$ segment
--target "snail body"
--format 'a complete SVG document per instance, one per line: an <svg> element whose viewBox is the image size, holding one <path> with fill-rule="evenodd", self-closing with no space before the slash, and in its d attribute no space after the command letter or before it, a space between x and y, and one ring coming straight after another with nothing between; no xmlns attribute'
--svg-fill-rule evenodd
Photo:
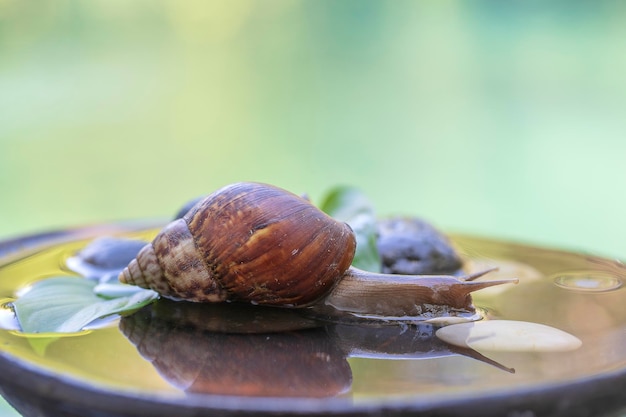
<svg viewBox="0 0 626 417"><path fill-rule="evenodd" d="M119 276L121 282L153 289L165 297L196 302L240 301L268 305L290 307L305 307L313 305L330 305L339 310L353 311L358 314L405 315L421 315L426 309L435 313L443 306L448 313L457 311L474 312L469 292L512 280L472 281L477 275L468 279L449 276L403 276L365 272L350 266L356 249L356 240L350 226L325 214L306 199L271 185L256 183L237 183L225 187L202 199L181 218L167 225L150 244L146 245Z"/></svg>
<svg viewBox="0 0 626 417"><path fill-rule="evenodd" d="M473 317L475 312L470 293L484 288L509 282L516 282L516 280L502 280L480 281L474 280L493 270L487 270L463 277L444 275L411 275L377 274L351 267L323 301L311 307L313 313L334 321L352 321L362 319L401 320L434 320L438 318L462 316L468 318Z"/></svg>

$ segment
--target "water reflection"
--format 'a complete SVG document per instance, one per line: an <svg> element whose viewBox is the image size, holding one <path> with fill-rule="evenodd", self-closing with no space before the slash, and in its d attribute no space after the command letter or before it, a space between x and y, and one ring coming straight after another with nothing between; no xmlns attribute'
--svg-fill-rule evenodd
<svg viewBox="0 0 626 417"><path fill-rule="evenodd" d="M612 275L595 271L574 271L570 272L565 272L558 274L554 277L554 283L558 286L562 288L578 291L603 292L616 290L620 288L622 284L621 280L617 277Z"/></svg>
<svg viewBox="0 0 626 417"><path fill-rule="evenodd" d="M120 321L120 330L136 347L141 355L153 365L162 377L172 385L187 392L230 395L287 397L335 397L351 390L353 373L347 358L356 357L383 359L429 359L460 355L476 359L508 372L515 372L469 348L450 345L435 337L435 327L425 324L417 326L359 326L323 323L302 317L297 311L232 304L222 305L204 305L162 300Z"/></svg>
<svg viewBox="0 0 626 417"><path fill-rule="evenodd" d="M168 383L187 392L252 396L321 397L370 395L379 396L404 394L413 396L450 393L450 384L469 392L491 392L525 385L568 380L601 373L625 362L622 350L614 347L623 345L626 306L623 302L623 287L615 291L572 291L556 285L551 277L571 271L594 271L594 276L610 276L622 283L626 273L624 265L600 258L475 239L457 238L469 269L485 264L502 267L502 273L520 277L520 283L506 291L480 291L475 294L474 301L488 319L496 321L511 320L548 325L580 339L582 347L567 352L525 351L506 349L489 350L475 345L457 347L435 337L436 326L429 324L391 326L380 323L335 323L319 322L296 311L235 305L199 305L162 300L121 321L120 329ZM410 359L401 365L396 359Z"/></svg>

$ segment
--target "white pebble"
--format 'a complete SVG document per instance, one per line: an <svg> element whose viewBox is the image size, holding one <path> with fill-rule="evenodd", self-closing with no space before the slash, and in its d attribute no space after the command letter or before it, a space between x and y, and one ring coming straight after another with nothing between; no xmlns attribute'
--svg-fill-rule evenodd
<svg viewBox="0 0 626 417"><path fill-rule="evenodd" d="M561 330L542 324L520 321L498 320L487 320L478 322L454 324L438 329L435 336L448 343L462 347L469 347L477 350L531 352L550 352L575 350L582 345L581 340L574 336Z"/></svg>

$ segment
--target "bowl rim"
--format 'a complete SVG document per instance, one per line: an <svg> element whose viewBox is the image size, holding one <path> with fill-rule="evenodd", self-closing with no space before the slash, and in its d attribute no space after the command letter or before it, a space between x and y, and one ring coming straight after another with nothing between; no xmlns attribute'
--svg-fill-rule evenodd
<svg viewBox="0 0 626 417"><path fill-rule="evenodd" d="M348 398L265 398L187 393L181 396L169 396L113 389L44 369L0 350L0 391L19 412L22 396L29 398L32 404L41 406L45 410L54 404L79 415L91 415L89 410L98 411L92 415L140 417L145 416L176 415L182 417L208 415L231 416L268 416L289 415L308 416L331 415L338 416L369 415L410 416L434 413L438 416L472 416L505 415L516 412L533 412L535 416L575 416L602 415L626 408L626 399L622 396L626 384L626 367L572 381L561 381L496 390L487 394L482 392L460 393L426 399L422 396L414 398L407 397L360 399L355 402ZM120 234L156 228L163 225L163 221L150 220L103 223L29 235L0 241L0 266L58 243L92 238L106 234ZM569 254L574 252L542 248L498 240L463 235L469 238L545 250L549 252Z"/></svg>

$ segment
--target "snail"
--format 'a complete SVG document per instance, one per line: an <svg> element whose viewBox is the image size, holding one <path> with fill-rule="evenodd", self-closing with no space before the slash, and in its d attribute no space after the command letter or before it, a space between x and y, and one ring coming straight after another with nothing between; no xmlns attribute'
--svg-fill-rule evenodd
<svg viewBox="0 0 626 417"><path fill-rule="evenodd" d="M469 293L490 286L517 281L513 279L485 281L473 281L487 271L464 277L379 274L360 270L351 266L356 247L356 239L350 226L327 215L307 200L283 189L265 184L244 182L226 186L201 200L182 217L170 223L148 244L142 248L137 256L119 275L120 282L152 289L167 298L197 302L217 302L234 301L285 307L299 307L320 306L359 315L371 315L395 317L413 316L418 317L453 316L475 312Z"/></svg>

